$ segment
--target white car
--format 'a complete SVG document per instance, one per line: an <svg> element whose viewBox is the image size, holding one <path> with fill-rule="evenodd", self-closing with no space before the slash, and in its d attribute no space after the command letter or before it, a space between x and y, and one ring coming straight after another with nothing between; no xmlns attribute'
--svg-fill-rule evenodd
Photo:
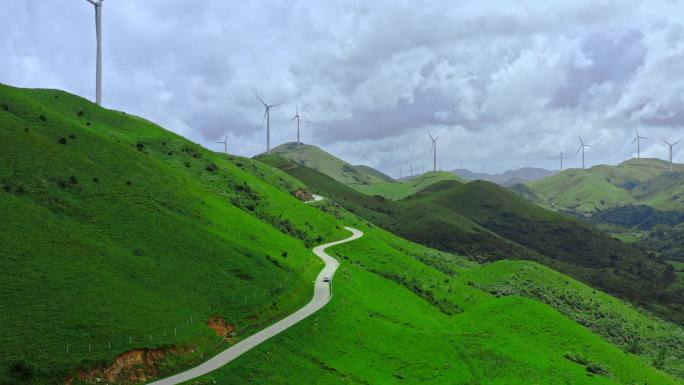
<svg viewBox="0 0 684 385"><path fill-rule="evenodd" d="M330 277L328 276L324 276L323 278L323 282L330 282Z"/></svg>

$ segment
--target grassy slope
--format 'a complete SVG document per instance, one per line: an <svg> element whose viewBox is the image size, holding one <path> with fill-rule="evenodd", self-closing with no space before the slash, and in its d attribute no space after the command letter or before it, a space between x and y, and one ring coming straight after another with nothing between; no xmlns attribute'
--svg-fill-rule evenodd
<svg viewBox="0 0 684 385"><path fill-rule="evenodd" d="M662 210L683 210L684 181L681 176L684 171L684 165L675 165L675 174L669 174L669 163L656 159L632 159L615 166L599 165L586 170L574 169L567 170L560 174L527 184L533 191L545 198L544 205L559 210L567 209L587 213L604 210L609 208L635 204L646 204Z"/></svg>
<svg viewBox="0 0 684 385"><path fill-rule="evenodd" d="M310 279L320 265L303 246L343 236L338 224L352 224L367 232L364 239L337 249L345 261L336 281L336 298L325 310L214 375L232 383L326 383L344 378L361 383L426 383L528 383L533 382L608 383L678 383L671 378L650 368L643 359L626 354L543 304L518 297L496 299L456 278L463 269L478 269L467 261L407 242L323 203L321 212L290 197L290 189L302 187L278 172L252 161L213 154L139 119L104 110L62 92L17 90L2 86L0 98L11 114L0 111L3 150L0 201L12 220L3 223L1 255L14 274L5 277L0 307L16 311L2 313L3 349L20 346L40 369L52 368L51 377L61 383L60 370L107 358L132 347L115 338L112 349L88 355L81 349L94 337L101 339L134 334L134 347L186 342L198 348L184 364L198 359L207 343L216 341L203 323L210 314L217 314L243 327L281 314L310 295ZM196 321L183 328L177 341L141 342L160 318L167 325L183 324L189 313ZM56 348L72 343L70 356L42 360L28 354L47 341ZM609 368L608 376L587 376L587 366L562 358L568 351ZM205 305L223 299L225 308L204 311ZM33 236L39 222L41 238ZM56 142L66 135L66 145Z"/></svg>
<svg viewBox="0 0 684 385"><path fill-rule="evenodd" d="M297 163L305 165L329 175L339 182L350 185L361 185L365 184L386 182L386 178L383 177L376 172L368 172L363 168L353 166L346 162L323 151L319 148L315 146L303 144L299 146L294 143L287 143L272 149L272 154L280 155Z"/></svg>
<svg viewBox="0 0 684 385"><path fill-rule="evenodd" d="M649 260L644 252L604 234L573 218L544 209L525 201L509 191L491 183L478 181L465 184L444 182L427 189L408 200L409 204L413 201L429 201L459 213L491 231L561 263L552 263L551 266L602 289L657 311L671 319L681 320L682 301L663 296L668 290L667 283L659 279L664 275L667 265Z"/></svg>
<svg viewBox="0 0 684 385"><path fill-rule="evenodd" d="M399 200L414 194L438 182L449 180L464 181L452 173L438 171L440 172L428 172L405 181L401 182L397 182L377 183L357 186L356 189L368 195L378 195L388 199Z"/></svg>
<svg viewBox="0 0 684 385"><path fill-rule="evenodd" d="M370 227L342 213L345 218L367 234L361 240L328 250L343 261L335 280L335 295L332 302L318 314L260 346L227 366L195 383L218 383L247 384L256 382L274 384L308 383L325 384L349 383L360 384L531 384L591 384L668 383L672 380L657 374L645 374L648 363L633 355L624 353L556 311L535 301L519 297L496 298L475 288L480 267L399 239L376 227ZM570 352L609 370L609 376L588 375L587 366L566 359ZM641 321L645 316L630 308L628 316ZM661 331L668 326L681 333L677 326L655 322ZM439 309L455 310L451 315ZM428 265L448 267L441 270Z"/></svg>
<svg viewBox="0 0 684 385"><path fill-rule="evenodd" d="M0 375L19 356L36 365L41 375L57 379L78 366L88 367L135 347L158 347L169 343L197 346L195 353L176 358L186 364L196 362L209 344L219 339L204 324L209 315L220 315L239 329L239 336L270 319L286 314L310 298L310 280L322 265L306 248L323 239L341 238L343 230L285 192L240 169L227 158L205 150L146 121L117 112L105 110L64 92L44 90L30 91L0 86L0 205L3 219L0 223L0 258L6 271L0 279L0 340L2 344ZM301 237L302 241L279 231L274 226ZM179 330L176 339L170 339L174 326ZM277 184L279 176L263 175Z"/></svg>
<svg viewBox="0 0 684 385"><path fill-rule="evenodd" d="M490 260L507 258L532 259L614 294L654 310L670 319L681 320L681 302L661 278L668 266L647 259L646 254L635 248L614 239L570 217L542 209L491 183L478 181L465 184L455 181L438 183L409 198L397 202L374 196L367 196L341 184L314 170L273 157L263 159L285 170L308 185L315 192L328 197L353 212L403 237L438 249Z"/></svg>
<svg viewBox="0 0 684 385"><path fill-rule="evenodd" d="M545 197L549 207L560 210L573 210L583 212L590 212L617 206L632 204L634 200L627 191L608 182L604 179L594 174L590 170L570 169L556 175L528 184L536 193Z"/></svg>
<svg viewBox="0 0 684 385"><path fill-rule="evenodd" d="M394 180L392 177L368 166L364 165L355 165L353 167L361 172L368 173L366 174L372 175L383 181L388 182L393 182Z"/></svg>

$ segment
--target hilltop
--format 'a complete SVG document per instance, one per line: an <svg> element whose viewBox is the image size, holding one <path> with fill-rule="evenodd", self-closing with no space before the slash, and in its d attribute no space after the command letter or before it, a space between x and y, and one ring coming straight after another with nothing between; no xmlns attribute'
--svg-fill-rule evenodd
<svg viewBox="0 0 684 385"><path fill-rule="evenodd" d="M397 200L410 196L436 183L444 181L464 181L459 177L449 172L438 171L434 172L429 172L404 179L400 181L370 184L366 185L354 186L356 190L368 195L377 195L388 199Z"/></svg>
<svg viewBox="0 0 684 385"><path fill-rule="evenodd" d="M311 246L348 236L342 225L356 226L366 234L361 240L328 250L343 262L334 280L335 295L329 306L199 382L208 383L330 384L345 381L370 384L425 383L471 384L475 383L682 384L684 333L681 328L531 262L504 261L482 266L459 255L442 252L399 238L329 201L307 204L296 197L308 195L310 186L273 167L256 160L212 152L139 117L102 108L78 97L56 90L26 90L0 85L0 213L0 262L5 269L0 287L0 341L0 384L120 384L141 383L196 364L304 304L311 296L311 281L322 265L310 252ZM340 188L359 193L324 175Z"/></svg>
<svg viewBox="0 0 684 385"><path fill-rule="evenodd" d="M570 169L553 176L527 184L542 204L553 209L585 213L592 213L611 208L638 204L651 206L658 209L684 211L684 165L676 164L673 172L669 172L669 163L658 159L631 159L616 166L600 165L586 170L578 169Z"/></svg>
<svg viewBox="0 0 684 385"><path fill-rule="evenodd" d="M390 177L378 171L366 166L354 166L322 150L316 146L304 144L298 144L293 142L283 144L271 150L272 154L279 155L285 158L322 172L332 177L339 182L349 185L365 185L377 183L382 183L390 181Z"/></svg>

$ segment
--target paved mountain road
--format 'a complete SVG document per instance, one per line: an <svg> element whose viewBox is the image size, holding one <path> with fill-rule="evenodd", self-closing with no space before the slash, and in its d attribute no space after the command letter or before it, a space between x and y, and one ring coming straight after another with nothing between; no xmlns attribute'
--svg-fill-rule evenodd
<svg viewBox="0 0 684 385"><path fill-rule="evenodd" d="M348 238L315 247L312 251L325 262L325 266L314 281L314 295L310 302L301 309L272 325L250 336L227 349L201 364L193 368L170 377L153 382L147 385L176 385L196 378L222 367L249 350L306 318L326 305L331 299L331 288L329 283L323 281L325 275L332 278L339 265L337 260L324 252L326 248L355 240L363 236L362 232L354 228L344 227L353 234Z"/></svg>

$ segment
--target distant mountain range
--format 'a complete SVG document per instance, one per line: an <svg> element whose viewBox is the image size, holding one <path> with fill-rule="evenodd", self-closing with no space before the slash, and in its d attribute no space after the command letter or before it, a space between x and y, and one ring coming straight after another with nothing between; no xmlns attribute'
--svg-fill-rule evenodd
<svg viewBox="0 0 684 385"><path fill-rule="evenodd" d="M531 167L525 167L518 170L509 170L502 173L496 174L480 173L471 171L467 169L457 169L450 171L453 173L468 181L480 180L492 182L506 187L511 186L517 183L522 183L534 181L558 174L560 171Z"/></svg>

